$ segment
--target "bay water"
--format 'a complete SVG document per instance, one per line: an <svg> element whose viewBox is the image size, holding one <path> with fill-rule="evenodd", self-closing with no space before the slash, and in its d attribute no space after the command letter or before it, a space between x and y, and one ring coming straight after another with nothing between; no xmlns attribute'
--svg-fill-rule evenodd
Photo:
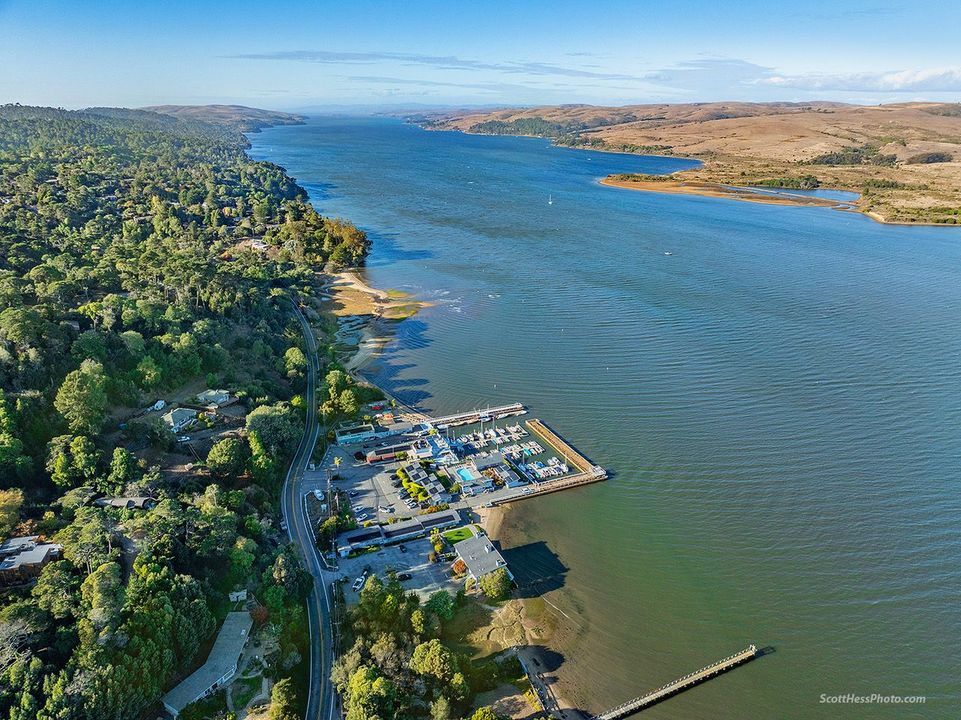
<svg viewBox="0 0 961 720"><path fill-rule="evenodd" d="M560 658L558 692L596 713L754 643L773 650L755 662L646 711L644 717L725 720L744 718L935 718L961 715L961 229L883 226L855 213L631 191L599 186L596 179L614 172L663 173L691 166L687 160L562 149L539 139L429 132L391 118L313 117L303 126L273 128L251 136L254 157L279 163L306 188L319 212L351 219L374 240L366 275L373 286L407 291L433 304L397 327L397 337L365 372L403 399L427 411L448 412L519 400L612 474L607 482L518 503L506 516L499 535L524 577L535 577L559 631L550 644ZM831 703L847 693L927 697L924 705Z"/></svg>

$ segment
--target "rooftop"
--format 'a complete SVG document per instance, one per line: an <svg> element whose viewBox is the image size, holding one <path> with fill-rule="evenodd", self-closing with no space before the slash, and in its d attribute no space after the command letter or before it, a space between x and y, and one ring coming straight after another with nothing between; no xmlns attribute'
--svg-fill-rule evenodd
<svg viewBox="0 0 961 720"><path fill-rule="evenodd" d="M502 453L498 451L495 451L488 454L482 455L476 455L471 458L472 463L478 471L497 466L504 463L504 457Z"/></svg>
<svg viewBox="0 0 961 720"><path fill-rule="evenodd" d="M412 533L418 533L423 531L423 526L420 520L416 518L411 519L381 526L382 528L384 537L388 539L405 535Z"/></svg>
<svg viewBox="0 0 961 720"><path fill-rule="evenodd" d="M506 567L507 564L500 552L495 548L488 537L484 535L480 535L464 540L454 545L454 549L461 560L466 564L471 575L478 580L482 577L502 567Z"/></svg>
<svg viewBox="0 0 961 720"><path fill-rule="evenodd" d="M458 510L450 509L420 516L419 521L426 530L441 525L449 523L459 523L461 519Z"/></svg>
<svg viewBox="0 0 961 720"><path fill-rule="evenodd" d="M236 668L236 664L248 637L253 622L248 612L232 612L227 615L206 661L202 666L162 697L164 705L178 712L201 696L211 687Z"/></svg>
<svg viewBox="0 0 961 720"><path fill-rule="evenodd" d="M363 527L348 532L343 535L343 540L349 543L355 543L364 541L372 538L381 536L380 527L376 525L369 527Z"/></svg>
<svg viewBox="0 0 961 720"><path fill-rule="evenodd" d="M163 415L163 420L171 424L176 424L183 421L194 418L198 415L198 411L188 408L182 407L178 407Z"/></svg>
<svg viewBox="0 0 961 720"><path fill-rule="evenodd" d="M0 543L0 557L2 557L20 552L34 545L38 538L35 534L34 536L22 536L9 538Z"/></svg>
<svg viewBox="0 0 961 720"><path fill-rule="evenodd" d="M423 485L429 480L428 475L424 469L419 464L411 463L402 468L412 482Z"/></svg>
<svg viewBox="0 0 961 720"><path fill-rule="evenodd" d="M155 505L156 501L152 498L148 496L136 496L132 497L124 497L102 498L94 501L94 505L101 507L112 507L124 509L142 509L149 508Z"/></svg>
<svg viewBox="0 0 961 720"><path fill-rule="evenodd" d="M198 399L202 404L217 405L221 405L225 403L230 399L230 395L228 391L224 389L208 389L198 394Z"/></svg>
<svg viewBox="0 0 961 720"><path fill-rule="evenodd" d="M337 437L365 433L370 433L374 432L374 426L369 423L360 423L362 424L346 425L338 428L334 431Z"/></svg>

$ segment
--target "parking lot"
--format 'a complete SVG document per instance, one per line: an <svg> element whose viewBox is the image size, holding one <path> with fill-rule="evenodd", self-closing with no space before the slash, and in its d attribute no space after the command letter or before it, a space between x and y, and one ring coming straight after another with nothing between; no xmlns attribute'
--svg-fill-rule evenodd
<svg viewBox="0 0 961 720"><path fill-rule="evenodd" d="M307 470L304 486L307 491L326 489L329 476L333 488L346 493L358 524L388 524L423 514L427 502L410 506L405 503L396 471L411 461L390 461L371 464L366 461L367 451L396 444L402 439L400 435L388 439L364 441L329 448L322 466ZM441 588L454 592L462 588L462 581L453 580L450 562L429 563L428 554L432 549L430 541L424 537L397 544L386 545L351 557L329 558L332 564L336 561L338 578L342 582L347 602L356 602L362 582L357 582L366 572L384 577L390 571L404 576L403 585L424 598ZM538 492L538 481L519 487L501 486L474 494L455 495L449 502L450 508L459 512L464 523L476 519L476 509ZM468 456L479 453L480 458L504 445L505 441L479 440L482 447L460 452ZM525 435L521 440L530 441Z"/></svg>
<svg viewBox="0 0 961 720"><path fill-rule="evenodd" d="M419 514L422 510L420 506L408 507L398 495L400 489L392 486L395 471L407 462L386 462L372 465L355 458L355 453L365 451L367 444L356 443L345 447L332 445L328 459L330 473L339 477L333 483L334 487L348 492L356 515L361 523L368 521L387 523L391 518L406 519ZM537 488L536 484L518 489L501 487L493 491L481 493L471 496L458 496L450 503L450 507L456 509L468 509L477 508L512 497L536 492ZM325 488L327 469L318 467L315 471L307 473L308 480L314 477L317 487ZM341 462L338 468L334 465L334 457L339 457ZM381 507L389 508L390 512L384 512Z"/></svg>
<svg viewBox="0 0 961 720"><path fill-rule="evenodd" d="M369 573L384 577L389 572L410 574L410 579L403 580L402 584L411 591L416 592L421 599L426 599L431 593L444 589L454 594L462 587L462 581L458 581L453 578L450 569L450 563L444 562L432 563L428 562L428 553L433 549L428 538L420 538L397 545L386 546L352 558L340 559L338 568L345 579L344 590L348 602L356 602L359 593L352 589L356 579L362 576L365 569L369 569Z"/></svg>
<svg viewBox="0 0 961 720"><path fill-rule="evenodd" d="M353 454L358 446L345 447L332 447L327 461L333 475L338 476L332 484L334 488L343 490L348 493L355 515L360 523L369 521L383 523L388 522L391 518L404 519L415 516L421 511L420 507L410 508L401 501L398 495L400 489L392 487L391 483L397 479L393 475L402 463L395 462L372 465L355 459ZM327 470L322 467L306 473L309 488L324 488L326 484ZM341 463L338 468L333 463L333 457L340 457ZM381 510L387 507L389 511Z"/></svg>

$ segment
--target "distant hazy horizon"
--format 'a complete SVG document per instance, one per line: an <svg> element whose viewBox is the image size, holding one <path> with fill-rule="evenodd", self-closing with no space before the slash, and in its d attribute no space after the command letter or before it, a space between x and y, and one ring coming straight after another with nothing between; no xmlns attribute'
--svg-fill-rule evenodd
<svg viewBox="0 0 961 720"><path fill-rule="evenodd" d="M772 101L830 100L863 104L961 100L961 63L952 33L930 31L960 25L961 5L938 1L919 3L854 0L843 5L816 1L803 6L747 1L733 5L691 0L666 6L617 0L589 6L567 0L522 3L494 2L474 7L423 1L397 5L378 3L237 3L175 0L161 8L110 0L100 3L0 0L0 101L68 107L232 103L286 110L372 107L536 105L566 103L617 105L653 102Z"/></svg>

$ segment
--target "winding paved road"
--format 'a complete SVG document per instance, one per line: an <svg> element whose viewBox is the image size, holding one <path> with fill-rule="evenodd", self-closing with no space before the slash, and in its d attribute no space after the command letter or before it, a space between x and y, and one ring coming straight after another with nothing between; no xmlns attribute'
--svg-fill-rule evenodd
<svg viewBox="0 0 961 720"><path fill-rule="evenodd" d="M286 523L288 538L299 546L305 565L313 580L313 588L307 600L310 640L309 686L306 720L332 720L338 717L336 697L329 677L333 658L333 640L330 620L332 604L329 588L335 576L325 570L315 545L312 532L307 521L304 504L303 475L316 443L319 430L317 419L317 389L318 361L316 341L309 324L295 301L292 307L302 327L307 347L308 365L306 397L307 415L305 431L286 476L281 499L281 513Z"/></svg>

